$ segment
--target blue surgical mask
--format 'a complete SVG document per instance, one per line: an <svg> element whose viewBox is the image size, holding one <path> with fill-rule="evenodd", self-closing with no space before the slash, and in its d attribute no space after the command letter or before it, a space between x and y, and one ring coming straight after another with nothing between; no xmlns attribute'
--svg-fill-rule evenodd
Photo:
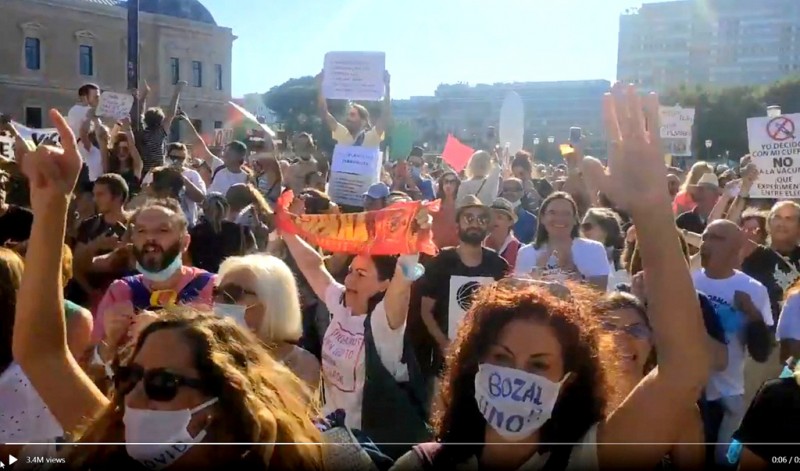
<svg viewBox="0 0 800 471"><path fill-rule="evenodd" d="M214 303L213 308L215 314L221 317L226 317L230 318L243 327L247 328L245 318L246 306L236 304Z"/></svg>
<svg viewBox="0 0 800 471"><path fill-rule="evenodd" d="M179 253L170 264L162 270L158 271L150 271L146 269L137 261L136 268L143 276L147 280L158 283L168 281L182 266L182 259Z"/></svg>

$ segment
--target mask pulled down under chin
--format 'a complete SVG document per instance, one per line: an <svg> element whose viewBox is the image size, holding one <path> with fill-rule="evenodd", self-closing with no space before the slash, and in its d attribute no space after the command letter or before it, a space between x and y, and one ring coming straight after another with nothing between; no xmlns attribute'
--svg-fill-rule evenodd
<svg viewBox="0 0 800 471"><path fill-rule="evenodd" d="M218 398L214 398L192 409L164 410L137 409L126 406L123 418L125 429L126 450L129 456L137 461L147 469L154 470L160 470L166 468L174 463L188 452L193 445L200 442L205 438L207 432L205 428L194 437L189 434L188 427L193 415L217 402Z"/></svg>
<svg viewBox="0 0 800 471"><path fill-rule="evenodd" d="M542 376L515 369L485 363L480 365L475 378L475 398L481 413L489 425L504 438L511 441L520 441L529 437L550 419L561 387L568 375L560 383L555 383Z"/></svg>
<svg viewBox="0 0 800 471"><path fill-rule="evenodd" d="M170 264L160 271L150 271L146 269L137 261L136 266L137 271L142 274L145 279L155 282L164 282L170 279L182 266L182 258L179 253Z"/></svg>

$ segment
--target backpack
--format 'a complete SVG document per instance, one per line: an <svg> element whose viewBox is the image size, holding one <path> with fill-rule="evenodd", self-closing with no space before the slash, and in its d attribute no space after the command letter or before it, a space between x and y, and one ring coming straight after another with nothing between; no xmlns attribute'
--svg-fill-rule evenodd
<svg viewBox="0 0 800 471"><path fill-rule="evenodd" d="M131 292L131 301L135 311L150 310L160 309L164 306L153 305L151 297L153 293L145 286L142 275L135 275L122 278L122 280L129 288ZM188 283L184 287L177 295L175 302L177 304L183 304L188 303L196 299L213 278L214 274L203 271L197 275Z"/></svg>

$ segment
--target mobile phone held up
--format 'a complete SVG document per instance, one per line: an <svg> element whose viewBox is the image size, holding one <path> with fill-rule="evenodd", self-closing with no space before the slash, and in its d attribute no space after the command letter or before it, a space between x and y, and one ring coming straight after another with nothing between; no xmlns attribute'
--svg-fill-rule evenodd
<svg viewBox="0 0 800 471"><path fill-rule="evenodd" d="M572 127L570 128L569 137L569 142L573 144L580 143L582 138L582 129L579 127Z"/></svg>

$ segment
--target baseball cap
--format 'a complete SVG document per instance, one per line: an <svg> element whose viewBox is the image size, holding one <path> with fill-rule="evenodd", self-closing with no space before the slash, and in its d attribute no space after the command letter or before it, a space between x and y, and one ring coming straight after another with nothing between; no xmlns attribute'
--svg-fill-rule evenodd
<svg viewBox="0 0 800 471"><path fill-rule="evenodd" d="M369 187L368 191L363 194L364 197L368 197L374 199L384 199L388 197L390 193L389 187L383 183L378 182L374 184Z"/></svg>

